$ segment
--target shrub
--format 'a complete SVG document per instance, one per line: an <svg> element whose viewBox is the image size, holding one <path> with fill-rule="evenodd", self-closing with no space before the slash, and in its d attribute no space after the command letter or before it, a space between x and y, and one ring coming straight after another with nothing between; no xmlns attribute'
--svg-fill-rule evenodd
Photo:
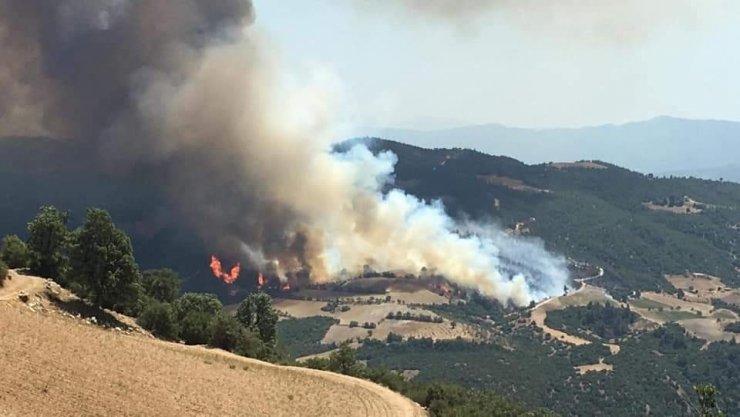
<svg viewBox="0 0 740 417"><path fill-rule="evenodd" d="M173 303L174 312L180 331L180 337L186 344L207 344L210 340L212 331L211 326L215 318L220 315L223 308L222 304L214 294L200 293L186 293Z"/></svg>
<svg viewBox="0 0 740 417"><path fill-rule="evenodd" d="M175 301L173 304L178 321L182 321L190 312L198 312L205 313L210 317L214 317L222 311L223 305L214 294L204 293L186 293Z"/></svg>
<svg viewBox="0 0 740 417"><path fill-rule="evenodd" d="M200 311L192 311L187 313L179 323L180 337L185 343L190 345L207 344L211 340L212 330L212 326L215 316L206 312Z"/></svg>
<svg viewBox="0 0 740 417"><path fill-rule="evenodd" d="M234 318L221 313L213 321L211 328L211 332L208 344L213 347L220 348L229 351L233 351L235 350L244 330L239 321Z"/></svg>
<svg viewBox="0 0 740 417"><path fill-rule="evenodd" d="M142 327L150 331L157 337L169 340L176 340L178 335L178 328L175 313L173 307L169 304L156 301L152 301L144 308L137 321Z"/></svg>
<svg viewBox="0 0 740 417"><path fill-rule="evenodd" d="M264 344L257 335L242 326L240 322L235 318L224 314L219 314L213 321L211 328L211 334L209 342L210 346L224 349L243 356L263 359L270 355Z"/></svg>
<svg viewBox="0 0 740 417"><path fill-rule="evenodd" d="M142 286L147 295L161 302L170 303L176 299L180 289L180 278L178 274L171 269L165 268L163 269L149 270L142 272Z"/></svg>
<svg viewBox="0 0 740 417"><path fill-rule="evenodd" d="M0 258L6 263L9 268L24 268L28 266L29 262L29 255L26 243L16 235L7 235L2 241L0 252Z"/></svg>

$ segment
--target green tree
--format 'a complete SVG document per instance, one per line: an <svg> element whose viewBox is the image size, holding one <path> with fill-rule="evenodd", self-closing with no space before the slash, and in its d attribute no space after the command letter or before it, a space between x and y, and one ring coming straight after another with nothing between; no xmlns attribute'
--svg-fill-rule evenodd
<svg viewBox="0 0 740 417"><path fill-rule="evenodd" d="M180 337L186 344L207 344L211 337L212 330L211 326L215 318L220 315L223 309L223 305L214 294L200 293L186 293L173 303L176 319L179 325Z"/></svg>
<svg viewBox="0 0 740 417"><path fill-rule="evenodd" d="M254 333L243 327L239 321L234 317L223 314L219 314L213 321L211 328L211 336L209 342L210 346L219 348L233 352L243 356L261 358L265 358L265 347L261 340Z"/></svg>
<svg viewBox="0 0 740 417"><path fill-rule="evenodd" d="M276 311L273 307L271 298L267 293L260 292L251 294L239 305L236 316L239 321L246 328L258 334L260 338L266 346L274 347L276 342L276 327L278 319L278 315Z"/></svg>
<svg viewBox="0 0 740 417"><path fill-rule="evenodd" d="M182 321L187 314L194 312L204 313L213 318L223 310L223 305L214 294L204 293L185 293L174 302L174 306L178 321Z"/></svg>
<svg viewBox="0 0 740 417"><path fill-rule="evenodd" d="M340 346L338 350L332 353L329 358L328 369L333 372L353 376L358 376L361 370L356 358L356 350L349 346L349 343L345 342Z"/></svg>
<svg viewBox="0 0 740 417"><path fill-rule="evenodd" d="M210 346L223 349L229 351L234 351L236 348L245 330L236 318L224 314L220 314L214 318L209 343Z"/></svg>
<svg viewBox="0 0 740 417"><path fill-rule="evenodd" d="M184 316L178 323L179 323L180 338L187 344L192 345L207 344L211 337L212 327L215 317L214 315L200 311L191 311Z"/></svg>
<svg viewBox="0 0 740 417"><path fill-rule="evenodd" d="M28 266L29 262L29 255L27 245L21 238L16 235L9 235L4 237L0 246L0 258L11 268L23 268Z"/></svg>
<svg viewBox="0 0 740 417"><path fill-rule="evenodd" d="M142 273L142 286L146 294L156 300L167 303L171 303L176 299L180 289L180 278L176 271L168 268L163 269L147 270Z"/></svg>
<svg viewBox="0 0 740 417"><path fill-rule="evenodd" d="M724 413L719 408L717 401L717 397L719 396L719 392L715 386L710 384L703 384L693 387L699 398L699 407L697 417L724 417Z"/></svg>
<svg viewBox="0 0 740 417"><path fill-rule="evenodd" d="M142 327L152 332L155 336L169 340L176 340L178 336L178 328L174 308L169 304L156 301L152 301L144 308L137 321Z"/></svg>
<svg viewBox="0 0 740 417"><path fill-rule="evenodd" d="M135 308L141 295L141 279L137 264L135 263L132 246L130 240L126 234L115 226L108 212L101 209L88 209L85 223L74 235L72 248L70 252L70 278L82 286L87 295L95 305L105 308L113 308L125 311Z"/></svg>
<svg viewBox="0 0 740 417"><path fill-rule="evenodd" d="M62 212L52 206L43 206L37 215L28 225L29 238L27 244L29 255L29 267L31 273L42 277L54 279L63 284L65 283L65 274L68 263L67 252L68 248L69 232L66 226L69 216L68 212Z"/></svg>

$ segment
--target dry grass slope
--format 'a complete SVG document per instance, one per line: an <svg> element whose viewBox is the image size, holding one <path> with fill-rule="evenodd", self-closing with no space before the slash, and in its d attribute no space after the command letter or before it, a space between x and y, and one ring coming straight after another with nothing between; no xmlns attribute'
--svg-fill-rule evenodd
<svg viewBox="0 0 740 417"><path fill-rule="evenodd" d="M130 335L104 329L57 313L50 309L35 312L3 290L4 301L0 301L0 373L0 416L269 416L273 417L304 416L377 416L420 417L426 415L420 406L401 396L369 382L339 375L300 368L281 367L215 350L168 343L134 334Z"/></svg>

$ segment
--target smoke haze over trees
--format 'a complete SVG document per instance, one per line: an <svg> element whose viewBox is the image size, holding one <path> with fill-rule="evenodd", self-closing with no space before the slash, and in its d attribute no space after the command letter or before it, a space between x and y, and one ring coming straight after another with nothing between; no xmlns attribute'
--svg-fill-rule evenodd
<svg viewBox="0 0 740 417"><path fill-rule="evenodd" d="M144 2L67 0L56 2L37 0L1 0L0 5L0 32L4 45L0 87L7 92L1 106L12 109L0 119L0 132L16 135L45 135L77 141L87 155L96 156L99 164L115 172L143 172L160 181L185 217L199 229L204 240L215 250L250 261L251 265L280 276L307 271L314 280L324 281L350 275L368 265L378 270L401 270L417 274L424 267L504 301L520 304L560 291L568 277L562 259L549 255L537 244L511 241L491 227L460 225L448 217L440 203L429 204L391 187L396 157L388 152L374 155L361 145L339 156L331 151L332 97L324 86L313 84L289 89L282 80L273 52L250 25L255 16L251 2L243 0L188 1L175 3L159 0ZM520 260L500 259L498 249L511 243L537 260L530 268L519 268Z"/></svg>

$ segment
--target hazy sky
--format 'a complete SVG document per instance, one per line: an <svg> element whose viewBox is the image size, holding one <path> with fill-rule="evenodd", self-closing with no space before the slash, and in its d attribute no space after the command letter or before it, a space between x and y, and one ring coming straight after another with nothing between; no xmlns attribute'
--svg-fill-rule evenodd
<svg viewBox="0 0 740 417"><path fill-rule="evenodd" d="M258 28L266 33L276 46L285 65L296 72L318 69L338 80L344 101L343 109L353 117L353 123L365 125L428 128L493 122L524 127L565 127L624 122L666 115L682 117L740 120L740 1L729 0L552 0L548 3L532 0L363 0L256 0ZM467 4L469 10L437 5ZM403 8L400 3L418 6Z"/></svg>

